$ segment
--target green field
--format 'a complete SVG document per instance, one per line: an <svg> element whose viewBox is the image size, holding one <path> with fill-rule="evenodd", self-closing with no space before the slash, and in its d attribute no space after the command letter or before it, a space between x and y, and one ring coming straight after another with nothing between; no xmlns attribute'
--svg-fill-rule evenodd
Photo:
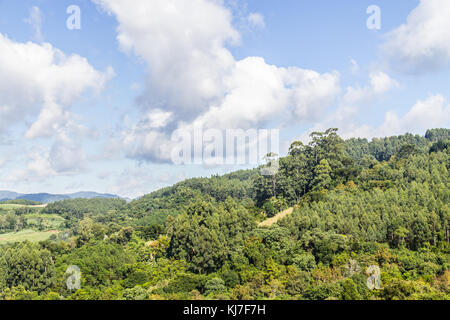
<svg viewBox="0 0 450 320"><path fill-rule="evenodd" d="M0 210L11 210L16 208L25 207L26 207L26 205L14 204L0 204Z"/></svg>
<svg viewBox="0 0 450 320"><path fill-rule="evenodd" d="M42 232L41 231L27 230L21 230L23 231L12 233L0 234L0 244L2 244L18 242L26 241L27 240L33 242L37 242L47 240L51 235L60 233L59 232L59 231L54 230Z"/></svg>
<svg viewBox="0 0 450 320"><path fill-rule="evenodd" d="M35 213L33 214L29 214L25 215L26 220L29 227L33 228L37 228L42 225L44 229L58 229L64 224L65 220L65 219L60 216L53 214L43 214Z"/></svg>
<svg viewBox="0 0 450 320"><path fill-rule="evenodd" d="M36 212L45 207L47 205L28 205L18 204L4 203L0 203L0 213L7 213L12 211L16 209L23 208L29 208L36 211Z"/></svg>

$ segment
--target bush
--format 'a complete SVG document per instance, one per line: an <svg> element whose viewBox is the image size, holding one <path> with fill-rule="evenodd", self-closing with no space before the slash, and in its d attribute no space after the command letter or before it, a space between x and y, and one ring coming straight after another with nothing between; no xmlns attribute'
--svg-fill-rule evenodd
<svg viewBox="0 0 450 320"><path fill-rule="evenodd" d="M125 300L144 300L148 299L148 295L147 290L146 290L140 286L136 286L136 287L129 289L124 290L124 292L123 296Z"/></svg>
<svg viewBox="0 0 450 320"><path fill-rule="evenodd" d="M184 274L179 276L175 279L170 282L169 285L164 288L165 293L175 293L182 292L187 293L192 291L197 290L204 293L205 286L208 280L207 276L200 275L188 274Z"/></svg>
<svg viewBox="0 0 450 320"><path fill-rule="evenodd" d="M295 255L293 259L293 263L299 270L304 271L311 271L316 268L316 263L314 255L310 253L302 253L304 254Z"/></svg>
<svg viewBox="0 0 450 320"><path fill-rule="evenodd" d="M225 283L221 278L215 278L208 280L206 284L205 285L205 294L208 295L212 293L218 293L222 292L226 290Z"/></svg>
<svg viewBox="0 0 450 320"><path fill-rule="evenodd" d="M341 294L340 296L341 300L360 300L361 298L356 285L352 279L345 279L341 284L342 289Z"/></svg>
<svg viewBox="0 0 450 320"><path fill-rule="evenodd" d="M268 218L275 216L277 213L277 211L275 207L271 201L269 200L265 202L262 208L266 214Z"/></svg>
<svg viewBox="0 0 450 320"><path fill-rule="evenodd" d="M240 280L239 275L237 272L233 271L229 270L231 271L227 271L222 274L222 278L224 281L225 285L229 288L233 288L240 283Z"/></svg>
<svg viewBox="0 0 450 320"><path fill-rule="evenodd" d="M145 272L139 271L135 271L129 275L127 279L124 280L123 286L126 288L133 288L138 285L141 285L145 283L149 280L147 275Z"/></svg>

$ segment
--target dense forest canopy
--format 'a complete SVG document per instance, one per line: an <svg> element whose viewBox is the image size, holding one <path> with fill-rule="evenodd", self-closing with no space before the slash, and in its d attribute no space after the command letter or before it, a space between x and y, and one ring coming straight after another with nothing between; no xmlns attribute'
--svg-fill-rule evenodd
<svg viewBox="0 0 450 320"><path fill-rule="evenodd" d="M279 158L279 170L274 176L262 176L259 168L235 172L222 176L190 179L152 193L128 203L119 199L69 199L38 208L27 203L0 204L0 234L0 260L0 299L270 299L450 299L450 176L450 129L429 129L424 136L408 134L370 140L358 138L343 140L333 128L323 132L312 132L310 143L293 142L287 156ZM54 232L48 240L37 242L9 242L1 240L9 233L28 229ZM71 289L66 284L68 266L78 266L80 273L80 289ZM372 290L367 286L368 268L374 266L380 270L380 287ZM277 213L292 207L292 214L278 220ZM264 228L258 223L273 217L276 222Z"/></svg>

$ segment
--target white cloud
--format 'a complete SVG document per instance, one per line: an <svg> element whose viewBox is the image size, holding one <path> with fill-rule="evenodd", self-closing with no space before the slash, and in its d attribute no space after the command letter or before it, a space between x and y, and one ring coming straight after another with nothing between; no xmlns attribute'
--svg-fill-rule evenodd
<svg viewBox="0 0 450 320"><path fill-rule="evenodd" d="M444 96L437 94L439 95L433 95L425 100L419 100L403 117L398 117L396 113L392 111L386 113L384 124L380 128L376 129L374 135L378 136L400 134L407 132L424 134L427 129L450 126L450 105L446 103Z"/></svg>
<svg viewBox="0 0 450 320"><path fill-rule="evenodd" d="M398 116L394 110L386 111L383 123L379 126L363 125L359 126L352 121L342 121L342 126L340 126L340 135L345 138L356 137L369 138L390 136L403 134L407 132L415 134L424 134L427 129L446 127L450 127L450 104L448 104L443 96L439 95L433 95L424 100L419 100L407 113L402 116ZM321 130L326 129L327 125L322 124L315 128ZM302 139L307 139L305 134Z"/></svg>
<svg viewBox="0 0 450 320"><path fill-rule="evenodd" d="M324 127L337 127L345 129L351 126L354 122L354 118L364 107L363 112L365 112L367 107L386 93L400 86L398 82L385 73L380 71L374 71L369 74L369 85L363 87L357 86L351 86L347 87L345 94L340 100L336 111L317 124L315 128L327 129Z"/></svg>
<svg viewBox="0 0 450 320"><path fill-rule="evenodd" d="M43 37L41 29L42 27L43 19L43 15L39 7L35 6L34 6L30 9L29 16L25 21L26 23L30 24L33 29L34 33L33 37L36 41L41 42L42 42L44 37Z"/></svg>
<svg viewBox="0 0 450 320"><path fill-rule="evenodd" d="M398 82L385 73L380 71L374 71L369 74L370 81L370 85L365 87L348 87L341 103L342 105L347 106L351 106L359 104L363 102L369 101L399 86Z"/></svg>
<svg viewBox="0 0 450 320"><path fill-rule="evenodd" d="M176 110L180 115L185 117L192 116L206 109L210 103L220 95L224 94L222 81L224 77L233 67L235 62L230 52L226 49L225 45L239 42L240 34L231 26L231 13L222 6L219 1L193 0L166 0L138 1L130 5L129 0L93 0L104 8L115 15L119 23L117 40L124 51L131 52L143 59L149 68L148 93L143 99L153 108L163 106L170 111Z"/></svg>
<svg viewBox="0 0 450 320"><path fill-rule="evenodd" d="M425 72L437 69L446 65L450 62L450 1L446 0L421 0L419 6L412 11L408 17L407 22L396 29L387 34L387 39L383 47L392 67L407 72Z"/></svg>
<svg viewBox="0 0 450 320"><path fill-rule="evenodd" d="M398 82L385 73L380 71L376 72L372 72L370 75L370 81L373 92L376 95L384 94L386 92L394 88L399 86Z"/></svg>
<svg viewBox="0 0 450 320"><path fill-rule="evenodd" d="M173 113L171 112L165 112L161 110L153 110L147 115L147 119L145 119L146 124L147 122L147 127L151 129L164 128L169 123L170 119L173 115Z"/></svg>
<svg viewBox="0 0 450 320"><path fill-rule="evenodd" d="M166 0L142 1L130 6L127 0L93 0L109 12L115 15L119 23L117 38L122 49L132 52L143 60L149 68L149 77L146 94L139 100L145 109L141 121L124 129L122 133L122 143L129 157L145 160L168 161L170 157L170 133L177 128L191 130L193 122L202 124L204 128L226 129L235 128L247 129L277 119L301 122L312 121L334 102L335 97L340 91L338 73L321 73L297 68L281 68L267 63L261 57L249 57L237 62L227 47L240 39L240 34L232 26L232 15L223 5L222 1L210 0ZM254 15L252 21L261 23L261 17ZM154 113L154 119L148 118Z"/></svg>
<svg viewBox="0 0 450 320"><path fill-rule="evenodd" d="M37 146L32 147L28 152L24 154L25 158L25 165L20 169L13 169L8 175L5 180L11 182L19 183L38 182L44 181L52 177L64 175L69 176L75 175L85 170L87 165L86 160L87 158L82 149L80 143L69 141L57 140L51 147Z"/></svg>
<svg viewBox="0 0 450 320"><path fill-rule="evenodd" d="M26 43L15 42L0 34L0 92L0 131L6 131L8 127L18 122L23 123L25 119L34 119L32 125L27 129L26 138L49 137L56 136L62 138L70 131L76 131L81 128L74 122L72 113L67 108L88 89L100 90L113 71L109 69L105 74L94 69L85 58L77 55L66 56L63 52L55 48L49 43L38 44L30 42Z"/></svg>
<svg viewBox="0 0 450 320"><path fill-rule="evenodd" d="M52 169L57 173L66 174L74 174L82 171L85 167L86 156L83 151L79 143L74 143L70 141L58 141L53 144L51 148L48 156L48 160L50 164Z"/></svg>
<svg viewBox="0 0 450 320"><path fill-rule="evenodd" d="M396 88L400 87L399 83L387 74L379 70L373 71L369 74L369 84L365 86L348 86L345 93L339 100L337 109L333 112L327 114L309 130L304 133L300 139L305 142L309 141L309 133L316 131L323 131L331 127L339 128L340 135L344 137L351 137L360 135L362 137L370 136L370 131L367 126L358 127L355 120L361 112L366 112L368 107L376 100L380 99L383 95Z"/></svg>
<svg viewBox="0 0 450 320"><path fill-rule="evenodd" d="M320 74L318 72L291 67L285 70L285 75L287 79L286 85L290 88L292 95L291 99L293 107L293 115L297 122L303 122L314 121L323 116L325 109L333 104L336 97L340 94L341 90L339 81L341 76L337 72Z"/></svg>
<svg viewBox="0 0 450 320"><path fill-rule="evenodd" d="M36 147L29 153L29 160L27 164L26 169L20 169L16 171L13 171L9 178L6 180L20 181L41 180L45 179L50 176L54 176L56 173L52 168L49 159L49 151L45 148Z"/></svg>
<svg viewBox="0 0 450 320"><path fill-rule="evenodd" d="M85 58L78 55L72 55L68 56L48 43L38 44L32 42L18 43L1 34L0 36L0 133L6 134L14 129L20 128L20 134L31 140L38 138L48 138L51 142L49 148L36 144L30 152L23 154L26 158L23 168L11 171L7 180L12 181L43 181L51 177L61 175L72 175L84 170L86 163L86 157L82 149L82 140L90 131L78 123L77 116L70 111L71 104L81 97L83 93L89 89L96 91L101 90L106 82L113 74L112 68L108 68L106 72L100 72L94 69Z"/></svg>
<svg viewBox="0 0 450 320"><path fill-rule="evenodd" d="M185 179L184 173L176 173L170 174L166 171L160 168L152 168L144 165L142 166L135 166L127 167L119 173L111 175L108 175L108 179L113 181L112 186L106 191L113 194L119 194L126 197L135 198L163 187L169 185L173 184Z"/></svg>
<svg viewBox="0 0 450 320"><path fill-rule="evenodd" d="M185 132L193 133L194 127L201 127L205 129L241 129L258 128L261 123L267 123L274 119L280 119L297 123L306 123L320 118L327 107L331 105L340 91L339 82L339 75L335 73L320 74L314 71L295 68L284 69L269 65L260 57L251 57L237 62L234 71L225 81L227 85L227 93L217 105L211 105L210 109L191 121L179 121L176 128ZM140 122L122 131L122 145L130 158L160 162L170 162L172 149L175 144L171 139L172 130L164 130L173 113L163 113L159 110L144 116Z"/></svg>
<svg viewBox="0 0 450 320"><path fill-rule="evenodd" d="M248 22L249 22L251 26L256 27L261 29L265 28L265 22L264 17L262 14L258 13L250 13L248 16Z"/></svg>

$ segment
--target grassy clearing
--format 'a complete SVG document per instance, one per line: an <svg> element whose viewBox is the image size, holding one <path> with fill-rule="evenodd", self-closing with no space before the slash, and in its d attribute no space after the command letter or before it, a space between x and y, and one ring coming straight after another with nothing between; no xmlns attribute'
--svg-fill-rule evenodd
<svg viewBox="0 0 450 320"><path fill-rule="evenodd" d="M64 224L65 220L64 218L55 214L48 214L32 213L34 214L29 214L25 215L26 221L28 225L32 228L49 229L58 229Z"/></svg>
<svg viewBox="0 0 450 320"><path fill-rule="evenodd" d="M14 204L0 204L0 210L10 210L23 207L26 207L26 205Z"/></svg>
<svg viewBox="0 0 450 320"><path fill-rule="evenodd" d="M43 208L47 206L47 204L31 205L18 204L6 203L0 203L0 209L9 210L17 208L27 207L32 208Z"/></svg>
<svg viewBox="0 0 450 320"><path fill-rule="evenodd" d="M269 227L276 223L288 215L292 214L294 209L295 208L291 207L279 213L273 217L270 218L262 222L257 226L261 227Z"/></svg>
<svg viewBox="0 0 450 320"><path fill-rule="evenodd" d="M27 230L23 230L18 232L12 233L0 234L0 244L12 243L17 242L22 242L27 240L33 242L37 242L47 240L51 235L60 233L56 230L46 231L41 231Z"/></svg>

